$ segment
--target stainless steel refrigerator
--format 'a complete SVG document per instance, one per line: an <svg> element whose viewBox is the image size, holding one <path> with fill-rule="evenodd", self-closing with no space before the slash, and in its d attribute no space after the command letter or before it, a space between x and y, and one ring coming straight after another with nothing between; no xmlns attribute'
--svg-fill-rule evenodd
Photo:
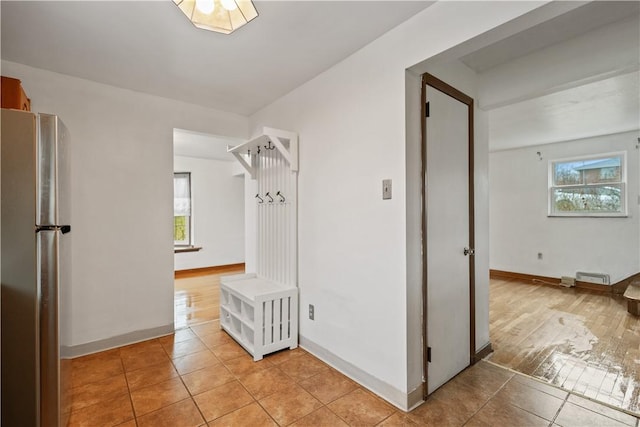
<svg viewBox="0 0 640 427"><path fill-rule="evenodd" d="M68 141L67 130L57 116L2 109L1 122L1 229L1 270L1 420L2 426L39 426L54 427L67 425L69 412L70 360L64 357L64 348L69 345L70 299L70 223Z"/></svg>

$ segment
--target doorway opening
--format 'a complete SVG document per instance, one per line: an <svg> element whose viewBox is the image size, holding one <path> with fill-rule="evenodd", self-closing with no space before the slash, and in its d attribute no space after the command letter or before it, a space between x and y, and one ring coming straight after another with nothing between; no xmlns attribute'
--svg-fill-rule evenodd
<svg viewBox="0 0 640 427"><path fill-rule="evenodd" d="M174 129L174 264L175 280L174 321L176 330L219 318L219 285L221 276L244 273L245 251L245 184L244 173L231 154L227 153L227 145L236 145L242 141L180 129Z"/></svg>
<svg viewBox="0 0 640 427"><path fill-rule="evenodd" d="M563 8L505 35L498 29L443 53L408 70L408 82L427 71L460 88L475 98L477 118L476 171L476 241L476 357L489 356L489 360L588 398L637 413L640 393L637 363L631 362L629 344L635 342L640 321L626 312L624 299L615 295L615 287L594 290L558 287L561 276L576 276L578 270L610 274L612 284L624 285L640 274L640 233L637 204L627 204L628 216L555 216L550 213L553 193L550 165L579 158L611 158L614 153L625 152L626 179L621 180L634 195L640 187L640 156L638 151L640 99L637 95L640 85L638 32L640 28L640 8L636 2L593 2L583 5L564 3L542 7L539 11ZM413 164L408 154L408 174Z"/></svg>

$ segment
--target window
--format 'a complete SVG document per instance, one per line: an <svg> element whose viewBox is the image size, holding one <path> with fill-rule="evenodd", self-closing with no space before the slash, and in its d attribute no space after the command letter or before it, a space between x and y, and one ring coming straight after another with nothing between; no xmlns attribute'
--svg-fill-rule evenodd
<svg viewBox="0 0 640 427"><path fill-rule="evenodd" d="M191 204L191 188L190 173L186 172L174 173L174 246L192 246L192 241L191 237L192 229Z"/></svg>
<svg viewBox="0 0 640 427"><path fill-rule="evenodd" d="M551 161L549 169L549 216L626 216L626 172L625 168L626 158L625 153L612 153L597 156Z"/></svg>

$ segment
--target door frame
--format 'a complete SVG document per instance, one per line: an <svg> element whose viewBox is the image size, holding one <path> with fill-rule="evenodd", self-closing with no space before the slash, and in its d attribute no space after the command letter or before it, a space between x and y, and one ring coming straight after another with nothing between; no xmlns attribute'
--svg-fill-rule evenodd
<svg viewBox="0 0 640 427"><path fill-rule="evenodd" d="M422 208L421 222L422 246L422 331L423 353L423 396L426 401L428 394L428 368L427 349L429 345L427 330L427 315L428 305L427 286L428 282L427 261L427 218L428 210L426 194L427 152L426 147L427 142L426 127L426 90L428 86L454 98L468 106L468 184L469 192L468 196L469 214L469 247L475 250L474 182L474 102L472 98L429 73L422 74L421 95L421 186ZM475 363L476 332L475 323L475 258L472 253L469 257L469 283L470 343L469 366Z"/></svg>

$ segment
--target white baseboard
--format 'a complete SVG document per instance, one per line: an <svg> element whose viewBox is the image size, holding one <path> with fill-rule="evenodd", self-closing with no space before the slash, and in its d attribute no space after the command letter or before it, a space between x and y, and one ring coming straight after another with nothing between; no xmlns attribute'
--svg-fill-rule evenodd
<svg viewBox="0 0 640 427"><path fill-rule="evenodd" d="M300 335L299 340L299 345L310 353L366 388L401 410L407 412L422 403L423 399L422 386L420 386L408 394L383 381L373 376L352 364L339 357L316 343Z"/></svg>
<svg viewBox="0 0 640 427"><path fill-rule="evenodd" d="M147 340L156 338L170 334L175 332L174 323L150 329L135 331L105 339L77 345L62 347L61 352L61 357L66 358L73 358L106 350Z"/></svg>

